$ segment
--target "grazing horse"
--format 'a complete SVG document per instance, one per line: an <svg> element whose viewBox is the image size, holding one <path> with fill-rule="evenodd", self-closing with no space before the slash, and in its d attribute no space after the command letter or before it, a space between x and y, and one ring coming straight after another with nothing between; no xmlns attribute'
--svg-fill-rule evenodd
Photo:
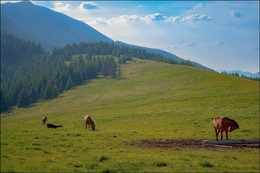
<svg viewBox="0 0 260 173"><path fill-rule="evenodd" d="M223 133L225 130L226 134L226 140L228 140L228 128L230 132L235 131L233 130L239 129L239 127L238 123L234 120L230 119L226 117L220 117L218 116L214 118L213 121L216 137L217 142L218 140L218 135L220 131L221 133L221 141L223 138Z"/></svg>
<svg viewBox="0 0 260 173"><path fill-rule="evenodd" d="M48 123L47 122L47 127L50 128L55 128L55 129L59 127L64 127L61 125L56 125Z"/></svg>
<svg viewBox="0 0 260 173"><path fill-rule="evenodd" d="M45 125L47 121L47 116L42 116L41 121L42 119L42 124Z"/></svg>
<svg viewBox="0 0 260 173"><path fill-rule="evenodd" d="M94 132L95 130L95 123L94 122L89 115L85 115L87 116L84 116L84 121L87 129L88 125L90 129L90 125L91 127Z"/></svg>

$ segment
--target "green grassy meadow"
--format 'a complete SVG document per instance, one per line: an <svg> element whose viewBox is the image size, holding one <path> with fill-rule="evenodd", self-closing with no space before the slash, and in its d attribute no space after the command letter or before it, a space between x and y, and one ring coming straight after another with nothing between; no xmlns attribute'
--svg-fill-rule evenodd
<svg viewBox="0 0 260 173"><path fill-rule="evenodd" d="M212 121L215 116L222 115L236 120L240 126L240 129L228 134L230 139L259 139L259 81L254 81L232 76L224 75L187 66L166 64L147 60L134 59L133 61L121 66L121 77L117 79L107 78L101 78L89 81L85 84L63 93L56 99L37 103L29 108L14 109L8 113L1 114L1 172L137 172L259 172L259 149L220 149L214 150L183 148L145 148L128 145L128 142L146 139L203 139L214 140L215 136ZM85 129L83 118L87 114L91 115L96 124L96 132ZM50 123L64 125L61 129L49 129L41 124L41 115L46 115Z"/></svg>

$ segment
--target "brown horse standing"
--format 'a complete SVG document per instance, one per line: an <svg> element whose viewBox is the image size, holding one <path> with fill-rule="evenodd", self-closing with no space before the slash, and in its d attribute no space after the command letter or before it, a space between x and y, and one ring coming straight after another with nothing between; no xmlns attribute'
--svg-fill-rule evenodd
<svg viewBox="0 0 260 173"><path fill-rule="evenodd" d="M47 116L42 116L41 121L42 119L42 124L45 125L47 121Z"/></svg>
<svg viewBox="0 0 260 173"><path fill-rule="evenodd" d="M216 117L213 120L213 121L216 137L217 142L218 140L218 135L220 131L221 133L221 141L223 138L223 133L225 130L226 134L226 138L228 141L228 128L230 132L235 131L233 130L239 129L239 127L238 123L234 120L230 119L226 117L218 117L220 116ZM230 126L230 130L229 128Z"/></svg>
<svg viewBox="0 0 260 173"><path fill-rule="evenodd" d="M84 117L84 121L87 129L88 125L90 129L90 125L92 129L94 132L95 130L95 123L94 122L89 115L87 115Z"/></svg>

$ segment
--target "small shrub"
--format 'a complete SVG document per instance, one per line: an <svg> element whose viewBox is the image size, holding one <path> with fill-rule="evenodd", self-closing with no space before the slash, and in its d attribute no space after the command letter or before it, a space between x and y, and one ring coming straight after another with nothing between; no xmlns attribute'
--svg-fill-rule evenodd
<svg viewBox="0 0 260 173"><path fill-rule="evenodd" d="M42 149L38 147L34 147L36 148L33 148L33 150L40 150Z"/></svg>
<svg viewBox="0 0 260 173"><path fill-rule="evenodd" d="M74 164L75 169L76 168L79 168L84 167L80 164L76 164L78 163Z"/></svg>
<svg viewBox="0 0 260 173"><path fill-rule="evenodd" d="M166 162L160 161L153 164L153 165L157 167L164 167L168 165Z"/></svg>
<svg viewBox="0 0 260 173"><path fill-rule="evenodd" d="M50 152L48 151L44 151L44 154L50 154Z"/></svg>
<svg viewBox="0 0 260 173"><path fill-rule="evenodd" d="M237 160L237 157L233 156L232 159Z"/></svg>
<svg viewBox="0 0 260 173"><path fill-rule="evenodd" d="M207 161L201 163L199 164L203 167L205 167L210 168L215 166Z"/></svg>
<svg viewBox="0 0 260 173"><path fill-rule="evenodd" d="M110 159L106 156L102 156L99 158L99 162L102 162L108 160Z"/></svg>

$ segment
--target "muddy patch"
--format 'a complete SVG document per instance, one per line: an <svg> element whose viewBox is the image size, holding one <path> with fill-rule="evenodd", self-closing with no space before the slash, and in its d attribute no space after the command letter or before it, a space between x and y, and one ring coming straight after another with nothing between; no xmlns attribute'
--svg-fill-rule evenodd
<svg viewBox="0 0 260 173"><path fill-rule="evenodd" d="M145 140L146 139L143 140L127 142L128 145L141 147L144 148L184 148L203 149L207 149L211 150L220 149L234 149L253 148L258 148L259 150L259 145L216 145L202 145L202 141L204 140L192 139L174 139L176 140L170 139L165 139L167 140L159 139L153 139Z"/></svg>

